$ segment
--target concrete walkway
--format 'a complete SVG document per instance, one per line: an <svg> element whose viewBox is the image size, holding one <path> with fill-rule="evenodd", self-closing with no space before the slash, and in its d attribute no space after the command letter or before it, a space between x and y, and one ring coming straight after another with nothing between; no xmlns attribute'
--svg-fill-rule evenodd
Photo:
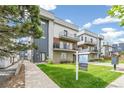
<svg viewBox="0 0 124 93"><path fill-rule="evenodd" d="M108 85L106 88L124 88L124 75L123 75ZM114 72L119 72L124 73L124 64L118 64L117 66L117 70ZM105 66L112 66L112 64L110 63L102 63L97 62L93 63L89 63L91 64ZM115 70L110 70L113 71Z"/></svg>
<svg viewBox="0 0 124 93"><path fill-rule="evenodd" d="M124 75L120 77L108 85L107 88L124 88Z"/></svg>
<svg viewBox="0 0 124 93"><path fill-rule="evenodd" d="M24 61L25 67L25 87L28 88L59 88L59 86L52 81L46 74L42 71L34 64L28 61Z"/></svg>

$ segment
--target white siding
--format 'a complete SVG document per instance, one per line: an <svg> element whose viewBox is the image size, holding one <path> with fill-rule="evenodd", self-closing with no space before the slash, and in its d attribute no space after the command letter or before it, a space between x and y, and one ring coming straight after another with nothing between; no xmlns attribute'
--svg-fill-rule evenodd
<svg viewBox="0 0 124 93"><path fill-rule="evenodd" d="M71 35L77 34L77 31L67 27L60 25L55 23L54 26L54 37L60 38L59 37L59 35L62 31L63 33L65 29L66 30L68 31L68 34L73 34Z"/></svg>

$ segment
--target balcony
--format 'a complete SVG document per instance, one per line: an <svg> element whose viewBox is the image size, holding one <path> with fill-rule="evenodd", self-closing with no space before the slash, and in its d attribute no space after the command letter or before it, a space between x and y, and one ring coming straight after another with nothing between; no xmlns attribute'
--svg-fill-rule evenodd
<svg viewBox="0 0 124 93"><path fill-rule="evenodd" d="M79 40L79 38L73 34L72 34L67 33L66 35L64 31L59 33L59 37L60 39L72 42L78 42Z"/></svg>
<svg viewBox="0 0 124 93"><path fill-rule="evenodd" d="M91 46L95 46L97 44L95 42L87 41L80 41L79 43L78 41L78 46L86 46L84 45Z"/></svg>
<svg viewBox="0 0 124 93"><path fill-rule="evenodd" d="M102 40L104 39L104 36L102 35L98 35L98 38Z"/></svg>
<svg viewBox="0 0 124 93"><path fill-rule="evenodd" d="M103 42L103 46L104 46L113 47L111 46L113 45L108 42Z"/></svg>
<svg viewBox="0 0 124 93"><path fill-rule="evenodd" d="M73 46L71 49L69 46L65 45L60 47L60 44L53 44L53 50L56 51L71 52L76 52L76 46Z"/></svg>
<svg viewBox="0 0 124 93"><path fill-rule="evenodd" d="M99 51L97 50L93 50L86 48L87 49L82 49L78 51L81 52L86 52L93 53L97 53Z"/></svg>

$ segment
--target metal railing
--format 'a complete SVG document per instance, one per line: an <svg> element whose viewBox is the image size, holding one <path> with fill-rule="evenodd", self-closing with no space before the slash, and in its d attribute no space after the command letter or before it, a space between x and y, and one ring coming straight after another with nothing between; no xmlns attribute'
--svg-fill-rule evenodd
<svg viewBox="0 0 124 93"><path fill-rule="evenodd" d="M74 46L72 48L68 45L59 46L61 45L59 44L54 43L53 46L53 48L63 49L76 50L77 48L78 47Z"/></svg>
<svg viewBox="0 0 124 93"><path fill-rule="evenodd" d="M59 33L59 36L65 37L79 41L79 38L74 34L67 33L66 35L64 31L63 31Z"/></svg>

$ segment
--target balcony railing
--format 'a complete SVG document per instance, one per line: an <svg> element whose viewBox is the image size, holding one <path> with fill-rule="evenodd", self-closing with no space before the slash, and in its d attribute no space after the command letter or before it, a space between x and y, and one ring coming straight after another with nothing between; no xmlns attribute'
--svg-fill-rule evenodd
<svg viewBox="0 0 124 93"><path fill-rule="evenodd" d="M53 46L54 50L65 51L76 51L77 47L75 46L74 45L71 49L71 47L67 45L60 46L60 44L53 44Z"/></svg>
<svg viewBox="0 0 124 93"><path fill-rule="evenodd" d="M59 36L60 38L68 41L78 42L79 40L79 38L73 34L68 33L66 34L63 32L65 31L61 32L60 31Z"/></svg>
<svg viewBox="0 0 124 93"><path fill-rule="evenodd" d="M84 45L88 45L91 46L89 45L93 46L96 45L96 42L86 41L80 41L79 43L78 41L78 46Z"/></svg>
<svg viewBox="0 0 124 93"><path fill-rule="evenodd" d="M86 49L82 49L78 51L81 52L92 52L97 53L98 51L99 50L94 50Z"/></svg>
<svg viewBox="0 0 124 93"><path fill-rule="evenodd" d="M105 42L104 41L103 46L108 46L112 47L112 44L108 43L110 42Z"/></svg>

